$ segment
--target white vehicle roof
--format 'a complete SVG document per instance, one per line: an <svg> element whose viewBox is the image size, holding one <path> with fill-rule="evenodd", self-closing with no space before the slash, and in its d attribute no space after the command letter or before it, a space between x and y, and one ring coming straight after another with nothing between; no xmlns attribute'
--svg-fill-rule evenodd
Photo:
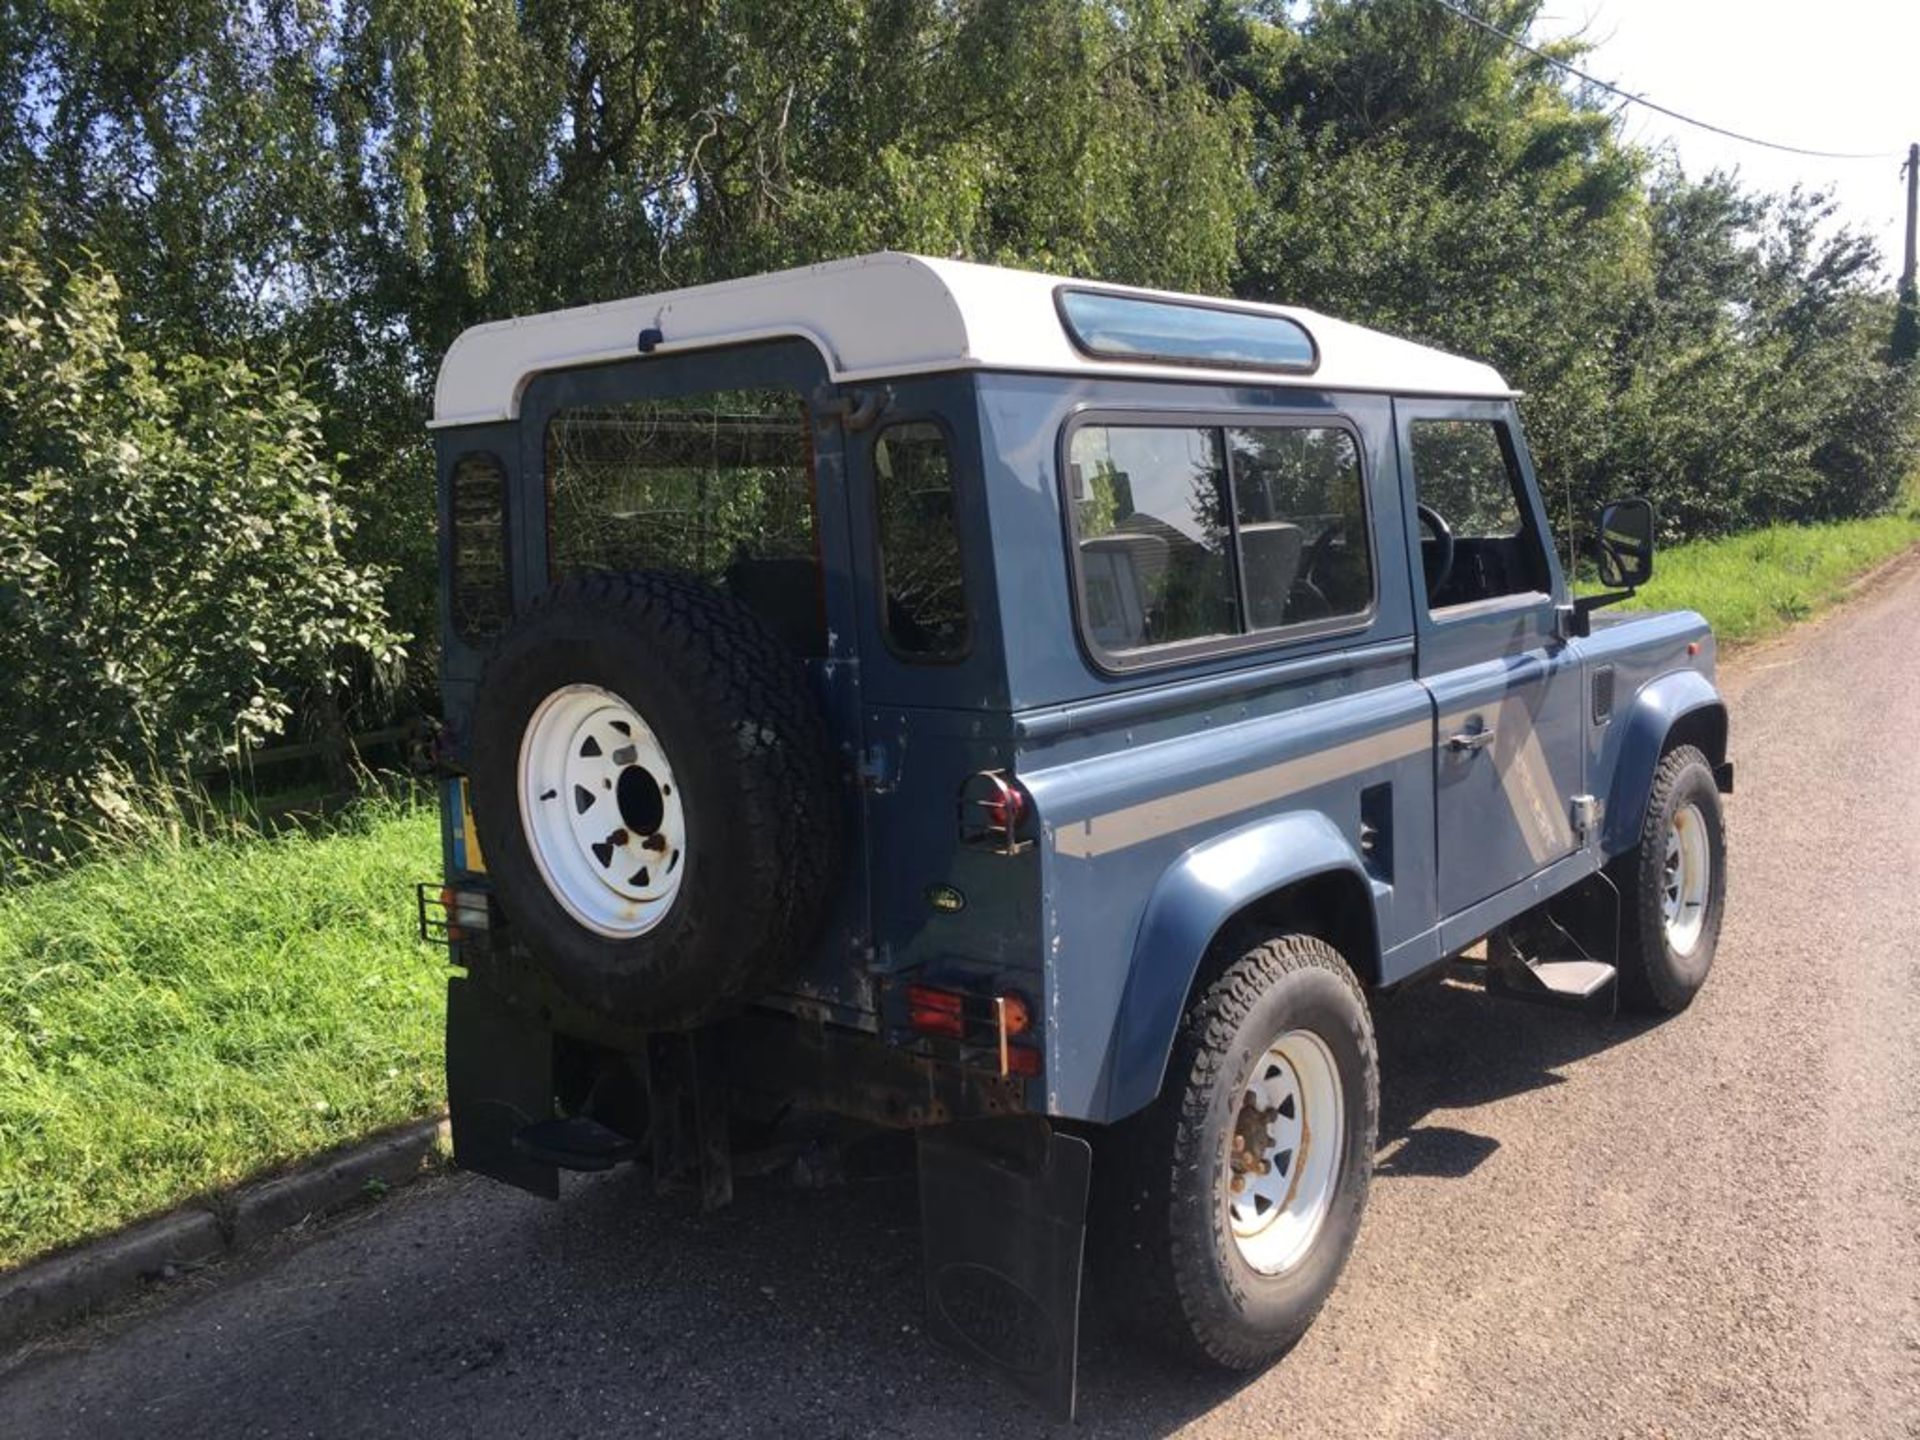
<svg viewBox="0 0 1920 1440"><path fill-rule="evenodd" d="M1308 388L1505 399L1515 392L1487 365L1306 310L1080 281L1045 274L889 251L797 269L485 324L461 333L443 359L435 394L434 428L513 419L528 380L540 372L633 357L642 331L656 328L662 337L651 353L662 354L782 337L805 338L823 355L832 380L844 382L966 368L1264 384ZM1054 301L1061 286L1281 316L1304 326L1318 346L1319 364L1310 372L1087 356L1068 339Z"/></svg>

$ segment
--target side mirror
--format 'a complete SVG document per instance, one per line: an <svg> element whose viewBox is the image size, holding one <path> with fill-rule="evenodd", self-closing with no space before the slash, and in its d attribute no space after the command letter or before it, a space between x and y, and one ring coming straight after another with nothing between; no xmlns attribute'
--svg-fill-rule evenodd
<svg viewBox="0 0 1920 1440"><path fill-rule="evenodd" d="M1599 572L1602 583L1614 590L1634 589L1646 583L1652 576L1654 548L1654 513L1650 502L1643 498L1635 497L1612 502L1604 508L1599 525Z"/></svg>

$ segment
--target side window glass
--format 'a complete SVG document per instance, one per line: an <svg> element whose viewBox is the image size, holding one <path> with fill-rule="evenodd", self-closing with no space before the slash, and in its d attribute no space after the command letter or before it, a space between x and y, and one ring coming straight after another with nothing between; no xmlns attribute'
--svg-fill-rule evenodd
<svg viewBox="0 0 1920 1440"><path fill-rule="evenodd" d="M728 592L767 621L799 654L824 654L825 624L817 542L810 440L805 410L797 393L771 388L640 399L609 405L564 409L551 418L545 437L550 567L555 578L597 571L662 570L691 575Z"/></svg>
<svg viewBox="0 0 1920 1440"><path fill-rule="evenodd" d="M449 597L453 628L463 639L479 642L499 634L509 618L510 600L506 538L506 475L498 459L490 453L476 452L463 455L456 461L449 478L449 511L451 523L451 566Z"/></svg>
<svg viewBox="0 0 1920 1440"><path fill-rule="evenodd" d="M1090 640L1107 653L1124 654L1160 645L1240 634L1240 615L1230 554L1222 434L1218 429L1090 425L1073 432L1069 457L1069 482L1074 514L1082 611Z"/></svg>
<svg viewBox="0 0 1920 1440"><path fill-rule="evenodd" d="M1525 519L1521 481L1500 422L1475 420L1415 420L1411 427L1412 462L1418 503L1441 520L1452 535L1451 557L1432 520L1423 515L1420 536L1430 609L1437 610L1503 596L1545 590L1549 581L1538 537Z"/></svg>
<svg viewBox="0 0 1920 1440"><path fill-rule="evenodd" d="M1337 427L1296 426L1230 429L1226 432L1250 630L1258 630L1364 613L1372 602L1373 587L1359 459L1351 434Z"/></svg>
<svg viewBox="0 0 1920 1440"><path fill-rule="evenodd" d="M877 437L874 449L875 495L884 603L883 623L890 645L903 656L919 659L954 658L966 652L969 642L969 624L954 503L951 454L940 427L926 421L892 424Z"/></svg>

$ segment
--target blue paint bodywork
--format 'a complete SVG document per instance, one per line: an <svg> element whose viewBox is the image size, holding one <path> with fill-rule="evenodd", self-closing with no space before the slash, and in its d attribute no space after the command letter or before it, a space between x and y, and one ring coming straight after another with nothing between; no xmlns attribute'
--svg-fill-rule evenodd
<svg viewBox="0 0 1920 1440"><path fill-rule="evenodd" d="M957 516L973 643L957 663L915 664L892 653L880 632L872 434L825 422L824 367L803 341L788 341L547 374L532 382L518 423L439 432L443 533L448 474L464 453L497 452L509 473L508 535L516 606L546 585L543 426L558 406L778 382L810 402L830 650L809 667L846 759L857 861L833 923L787 989L764 1002L893 1045L913 1044L899 995L906 979L957 980L1036 1001L1045 1072L1027 1085L1027 1106L1054 1116L1112 1122L1155 1098L1182 1011L1215 943L1245 912L1314 884L1364 981L1389 986L1428 969L1633 845L1655 763L1676 726L1724 759L1726 714L1712 682L1713 642L1700 616L1597 614L1591 635L1572 637L1564 613L1570 601L1514 405L1242 384L967 371L890 380L885 420L923 418L941 425L953 447ZM1092 652L1078 625L1062 474L1065 439L1076 422L1146 415L1192 417L1192 424L1336 423L1353 433L1361 457L1375 593L1367 613L1335 633L1291 634L1117 674ZM1522 523L1542 538L1545 589L1428 614L1408 431L1422 418L1492 420L1506 426L1526 498ZM962 844L956 802L964 780L983 769L1011 774L1032 799L1035 844L1014 855ZM483 658L448 623L444 691L456 762ZM1593 796L1601 823L1581 833L1572 826L1573 800ZM1450 736L1491 731L1484 749L1450 748ZM935 890L965 897L958 910L928 904ZM449 874L462 872L448 833Z"/></svg>
<svg viewBox="0 0 1920 1440"><path fill-rule="evenodd" d="M1164 872L1147 903L1113 1034L1104 1109L1110 1115L1126 1115L1150 1103L1159 1090L1173 1039L1169 1019L1178 1022L1200 963L1215 938L1251 902L1320 876L1339 876L1353 904L1368 905L1374 891L1363 863L1346 834L1319 810L1297 810L1250 823L1191 848Z"/></svg>

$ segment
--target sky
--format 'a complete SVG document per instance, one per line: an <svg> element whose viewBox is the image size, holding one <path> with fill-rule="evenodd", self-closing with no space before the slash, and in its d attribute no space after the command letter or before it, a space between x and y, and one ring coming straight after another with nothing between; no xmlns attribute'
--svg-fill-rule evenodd
<svg viewBox="0 0 1920 1440"><path fill-rule="evenodd" d="M1636 105L1626 108L1625 137L1649 147L1671 142L1689 175L1736 167L1749 186L1780 191L1797 184L1833 191L1843 220L1877 240L1889 276L1900 268L1903 243L1905 190L1900 171L1908 144L1920 140L1920 0L1825 0L1817 5L1777 0L1548 0L1532 32L1537 38L1579 34L1597 47L1581 65L1596 77L1700 119L1769 140L1822 150L1898 152L1873 161L1831 161L1777 153L1700 131Z"/></svg>

